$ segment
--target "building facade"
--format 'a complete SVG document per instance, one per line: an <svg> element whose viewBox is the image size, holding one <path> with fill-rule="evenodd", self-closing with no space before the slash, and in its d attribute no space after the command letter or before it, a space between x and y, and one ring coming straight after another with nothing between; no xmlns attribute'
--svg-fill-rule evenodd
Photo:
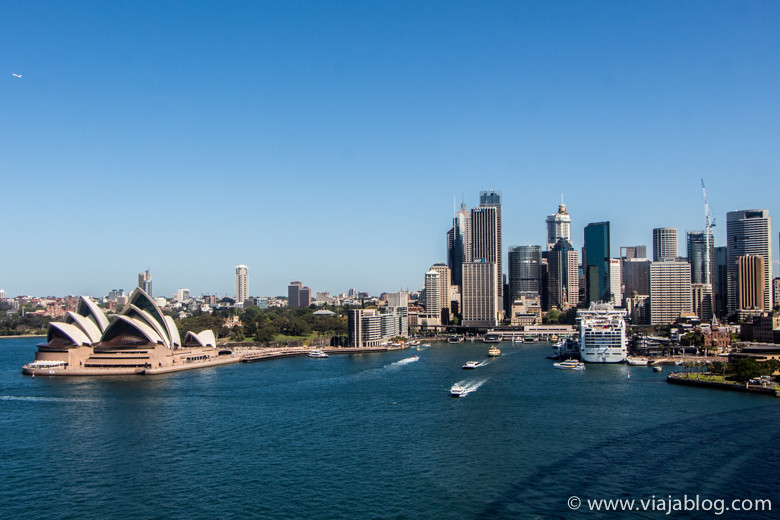
<svg viewBox="0 0 780 520"><path fill-rule="evenodd" d="M771 222L768 209L752 209L731 212L727 213L727 233L728 311L730 315L738 310L738 270L737 258L741 256L754 255L762 257L764 271L762 281L763 287L764 309L768 308L770 303L770 275L772 263L771 246Z"/></svg>
<svg viewBox="0 0 780 520"><path fill-rule="evenodd" d="M612 298L611 303L615 306L623 306L623 295L622 268L620 259L612 258L610 261L610 285Z"/></svg>
<svg viewBox="0 0 780 520"><path fill-rule="evenodd" d="M678 319L682 312L692 312L691 268L689 262L670 259L652 262L650 267L651 299L651 325L663 325L672 323Z"/></svg>
<svg viewBox="0 0 780 520"><path fill-rule="evenodd" d="M612 298L612 293L610 285L610 222L591 223L586 226L584 232L584 250L583 267L586 285L586 303L603 302L610 302Z"/></svg>
<svg viewBox="0 0 780 520"><path fill-rule="evenodd" d="M236 276L235 281L235 296L237 304L242 304L248 297L249 292L248 279L248 267L245 265L238 265L235 269Z"/></svg>
<svg viewBox="0 0 780 520"><path fill-rule="evenodd" d="M460 209L453 218L453 226L447 234L448 240L448 265L451 271L451 280L452 284L460 286L462 283L462 263L472 261L471 255L472 251L471 240L471 215L466 206L465 202L462 202Z"/></svg>
<svg viewBox="0 0 780 520"><path fill-rule="evenodd" d="M661 261L665 259L674 259L678 258L678 240L676 228L656 228L652 230L653 236L653 261Z"/></svg>
<svg viewBox="0 0 780 520"><path fill-rule="evenodd" d="M482 260L463 263L463 276L462 309L463 325L475 327L495 327L499 321L500 299L498 294L497 279L496 273L498 264Z"/></svg>
<svg viewBox="0 0 780 520"><path fill-rule="evenodd" d="M288 307L299 308L309 307L311 304L311 289L307 286L303 286L300 281L293 281L288 286Z"/></svg>
<svg viewBox="0 0 780 520"><path fill-rule="evenodd" d="M560 238L564 238L571 244L571 218L567 211L565 204L563 202L559 205L557 213L548 216L545 221L547 233L547 251L551 250Z"/></svg>
<svg viewBox="0 0 780 520"><path fill-rule="evenodd" d="M405 306L395 308L388 308L382 313L374 309L349 309L348 314L348 346L353 348L376 347L388 343L392 338L400 336L408 336L408 310Z"/></svg>
<svg viewBox="0 0 780 520"><path fill-rule="evenodd" d="M548 307L563 310L576 306L579 302L579 278L578 255L569 241L562 237L548 253Z"/></svg>
<svg viewBox="0 0 780 520"><path fill-rule="evenodd" d="M539 296L541 295L542 267L542 255L541 246L531 245L521 246L510 247L508 257L509 298L513 301L521 294L533 293Z"/></svg>
<svg viewBox="0 0 780 520"><path fill-rule="evenodd" d="M638 295L649 296L650 292L650 266L651 262L646 258L623 258L621 262L622 272L622 279L624 291L624 298L632 297Z"/></svg>
<svg viewBox="0 0 780 520"><path fill-rule="evenodd" d="M152 280L149 268L145 272L139 273L138 278L138 287L150 296L153 296L152 289Z"/></svg>
<svg viewBox="0 0 780 520"><path fill-rule="evenodd" d="M761 256L755 255L738 256L736 260L737 266L737 312L750 311L757 311L762 312L770 309L767 305L764 291L765 287L764 280L765 273L764 264L764 260Z"/></svg>

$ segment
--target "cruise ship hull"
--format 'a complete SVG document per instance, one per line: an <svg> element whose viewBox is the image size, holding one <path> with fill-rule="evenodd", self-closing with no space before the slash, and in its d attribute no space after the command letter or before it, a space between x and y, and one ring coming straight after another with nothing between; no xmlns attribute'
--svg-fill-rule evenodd
<svg viewBox="0 0 780 520"><path fill-rule="evenodd" d="M626 361L627 354L625 350L622 351L610 349L609 351L591 351L591 352L580 350L580 359L585 362L592 363L622 363Z"/></svg>

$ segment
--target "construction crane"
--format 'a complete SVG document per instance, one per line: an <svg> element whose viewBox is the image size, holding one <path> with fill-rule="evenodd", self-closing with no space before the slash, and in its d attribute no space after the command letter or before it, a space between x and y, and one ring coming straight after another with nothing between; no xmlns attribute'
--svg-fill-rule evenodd
<svg viewBox="0 0 780 520"><path fill-rule="evenodd" d="M712 229L715 225L715 220L711 218L708 199L705 185L703 179L701 179L701 183L704 201L705 217L705 251L704 258L705 284L711 284L710 275L710 238Z"/></svg>

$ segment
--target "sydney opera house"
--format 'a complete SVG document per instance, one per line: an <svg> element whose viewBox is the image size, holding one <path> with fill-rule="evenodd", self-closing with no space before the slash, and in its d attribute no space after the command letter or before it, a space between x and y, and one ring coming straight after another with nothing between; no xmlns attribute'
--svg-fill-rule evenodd
<svg viewBox="0 0 780 520"><path fill-rule="evenodd" d="M23 373L33 375L106 375L162 373L238 361L228 352L218 351L213 331L207 330L199 333L187 332L182 341L178 330L172 318L163 314L159 307L146 292L138 288L130 295L128 303L111 321L92 300L81 296L76 312L68 312L64 321L50 322L46 342L38 345L35 361L24 366Z"/></svg>

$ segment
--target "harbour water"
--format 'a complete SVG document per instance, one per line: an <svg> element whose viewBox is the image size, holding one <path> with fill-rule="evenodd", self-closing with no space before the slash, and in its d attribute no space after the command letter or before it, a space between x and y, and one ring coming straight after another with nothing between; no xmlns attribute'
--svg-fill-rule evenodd
<svg viewBox="0 0 780 520"><path fill-rule="evenodd" d="M0 518L182 518L190 520L223 518L324 519L611 518L718 517L712 512L599 513L568 508L568 498L601 499L699 496L714 499L769 498L777 515L780 459L780 398L670 385L651 368L625 365L590 365L581 373L553 369L549 344L501 344L502 357L486 359L488 346L480 343L437 344L427 349L313 359L304 357L218 367L161 376L89 378L22 377L20 367L34 357L36 339L0 339ZM450 398L449 387L459 382L472 391L464 398ZM724 518L773 518L773 513L723 513ZM474 371L460 368L468 360L487 361Z"/></svg>

